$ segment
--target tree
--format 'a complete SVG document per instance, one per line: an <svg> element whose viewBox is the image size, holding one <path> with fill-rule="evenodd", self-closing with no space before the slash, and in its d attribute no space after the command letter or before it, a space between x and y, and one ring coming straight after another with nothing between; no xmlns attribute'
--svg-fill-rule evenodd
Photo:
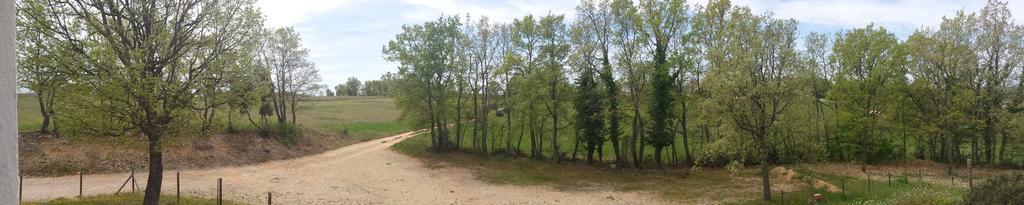
<svg viewBox="0 0 1024 205"><path fill-rule="evenodd" d="M903 68L906 60L906 55L896 37L883 28L872 25L866 27L850 30L838 35L834 43L832 60L838 69L835 84L828 94L831 99L838 102L839 124L846 135L857 138L854 141L857 145L861 163L861 169L866 172L866 165L879 147L878 130L884 116L891 116L895 111L892 107L899 92L894 89L905 81Z"/></svg>
<svg viewBox="0 0 1024 205"><path fill-rule="evenodd" d="M592 39L588 43L594 44L599 55L595 57L600 60L601 68L598 75L601 83L605 86L605 93L601 97L605 99L607 105L605 113L606 119L608 126L606 132L607 138L612 144L613 152L616 164L620 166L625 165L625 160L620 145L620 137L622 133L619 122L621 117L621 114L618 107L619 103L619 86L614 77L613 69L611 63L612 41L614 36L613 25L613 17L610 8L612 3L608 0L583 0L576 9L580 16L575 24L577 28L581 29L580 33Z"/></svg>
<svg viewBox="0 0 1024 205"><path fill-rule="evenodd" d="M399 94L398 105L403 108L403 116L415 125L422 125L428 122L431 135L431 148L436 151L443 151L455 148L455 144L450 140L448 132L449 123L447 110L451 108L449 103L452 86L452 69L459 54L454 47L464 38L458 27L462 25L459 17L441 17L436 20L427 22L422 25L405 25L400 33L383 48L384 55L387 60L399 63L398 81L396 85L396 90Z"/></svg>
<svg viewBox="0 0 1024 205"><path fill-rule="evenodd" d="M671 92L673 88L673 80L669 73L670 64L668 55L673 49L673 42L679 39L684 32L688 8L683 0L659 1L647 0L640 2L639 16L641 37L647 41L646 45L652 45L649 52L653 57L652 65L653 69L650 82L652 90L649 112L651 118L650 135L645 141L655 149L655 160L659 169L661 169L662 150L667 146L674 145L674 136L670 129L671 124L672 106L675 100Z"/></svg>
<svg viewBox="0 0 1024 205"><path fill-rule="evenodd" d="M771 190L769 180L769 171L773 150L772 139L778 136L777 129L779 122L799 95L799 86L793 75L797 69L795 45L796 25L795 20L777 20L768 15L755 15L750 13L750 9L745 7L730 7L727 1L712 1L699 15L706 17L713 16L725 17L719 22L729 27L716 27L703 31L721 34L723 38L702 42L713 53L707 53L712 69L704 82L711 91L717 104L722 105L713 111L723 116L737 129L749 135L752 139L761 161L763 193L764 200L771 200Z"/></svg>
<svg viewBox="0 0 1024 205"><path fill-rule="evenodd" d="M270 70L267 80L270 84L272 101L279 126L284 126L289 123L295 125L295 116L297 108L298 98L302 93L317 90L320 79L318 71L309 59L309 50L302 47L299 34L292 27L276 28L266 35L261 52L263 66ZM292 116L290 123L288 120L289 110Z"/></svg>
<svg viewBox="0 0 1024 205"><path fill-rule="evenodd" d="M47 40L61 42L58 49L67 49L75 65L67 69L74 85L89 93L76 96L83 100L75 105L85 109L102 110L107 121L141 133L148 141L149 171L143 204L154 205L159 203L163 175L162 140L175 134L177 124L181 123L187 112L197 106L194 91L217 79L205 78L207 74L218 68L219 63L243 60L247 56L231 55L232 46L255 37L262 23L253 1L211 1L189 0L157 1L110 1L101 3L82 0L63 1L25 0L22 15L31 22L31 26L52 34Z"/></svg>
<svg viewBox="0 0 1024 205"><path fill-rule="evenodd" d="M640 49L647 45L645 41L641 39L639 32L639 28L642 23L639 19L637 9L631 0L613 0L611 4L611 9L614 31L613 45L618 48L616 63L623 74L623 79L632 109L631 124L631 133L628 151L632 159L633 165L638 168L642 167L645 139L645 121L642 115L642 105L645 100L643 96L647 89L647 80L649 69L639 63L641 55Z"/></svg>
<svg viewBox="0 0 1024 205"><path fill-rule="evenodd" d="M953 168L959 151L961 136L966 135L965 127L971 123L967 118L966 112L972 102L976 101L969 84L973 71L976 70L977 57L971 49L973 44L970 40L970 34L974 28L966 26L975 17L961 11L951 18L944 18L938 30L924 29L918 31L907 40L911 63L909 71L913 78L910 97L918 111L930 117L922 118L927 121L926 127L921 128L936 136L940 136L941 154L937 154L937 160L948 162L948 172L953 175ZM930 145L934 151L935 141L930 141Z"/></svg>
<svg viewBox="0 0 1024 205"><path fill-rule="evenodd" d="M39 133L49 133L51 129L51 124L57 124L51 119L57 113L55 103L63 85L68 80L67 73L60 68L68 65L62 56L66 55L67 50L49 49L53 48L60 48L56 41L49 38L53 33L32 25L32 19L28 16L23 15L17 19L18 29L16 34L19 41L17 70L19 86L36 93L40 114L43 118L39 129ZM30 13L34 2L25 2L19 5L18 9Z"/></svg>
<svg viewBox="0 0 1024 205"><path fill-rule="evenodd" d="M603 108L602 92L599 91L597 73L599 62L595 62L596 56L599 55L599 48L598 39L587 26L578 26L573 28L573 43L577 45L573 49L573 53L570 59L571 64L579 74L576 80L576 86L577 94L573 103L576 113L575 125L577 133L576 143L583 142L586 153L586 160L588 164L593 164L595 151L603 151L598 149L605 141L603 134L604 129Z"/></svg>
<svg viewBox="0 0 1024 205"><path fill-rule="evenodd" d="M356 96L360 95L360 89L362 85L358 78L354 77L349 77L346 81L344 88L345 88L345 94L348 96Z"/></svg>
<svg viewBox="0 0 1024 205"><path fill-rule="evenodd" d="M842 156L842 151L841 146L834 146L834 140L829 139L832 134L827 119L831 119L826 114L826 110L832 107L825 103L827 94L832 87L836 71L835 66L831 63L832 47L833 40L826 34L812 32L805 37L805 44L804 57L807 61L808 68L812 71L813 75L810 82L812 95L814 96L813 103L815 110L814 114L816 118L810 119L821 132L822 142L826 151L826 157L833 157ZM839 149L839 152L833 153L831 149Z"/></svg>
<svg viewBox="0 0 1024 205"><path fill-rule="evenodd" d="M995 163L1004 159L1009 134L1003 133L997 160L996 151L996 135L1002 130L1007 130L1005 123L1007 110L1003 108L1014 106L1006 104L1008 98L1012 80L1011 76L1016 68L1021 68L1024 58L1024 30L1021 26L1014 23L1012 15L1007 7L1007 2L994 0L989 0L974 23L977 28L975 52L978 57L979 69L978 78L974 78L975 89L979 96L977 121L981 121L984 150L983 155L973 151L972 156L977 162ZM975 148L977 143L973 143Z"/></svg>

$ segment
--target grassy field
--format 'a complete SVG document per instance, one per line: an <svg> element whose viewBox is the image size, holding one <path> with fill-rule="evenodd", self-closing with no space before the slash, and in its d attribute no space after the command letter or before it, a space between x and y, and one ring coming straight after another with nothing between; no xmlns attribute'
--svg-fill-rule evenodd
<svg viewBox="0 0 1024 205"><path fill-rule="evenodd" d="M299 157L381 137L389 136L407 131L406 126L398 121L399 111L390 97L321 97L302 100L299 104L297 123L301 130L301 137L286 141L261 135L244 116L234 115L233 123L241 132L229 133L223 130L213 130L207 133L190 132L185 135L165 139L164 168L175 169L194 169L241 165ZM99 136L65 136L59 137L25 132L19 139L20 163L22 174L30 176L62 176L78 172L99 173L127 172L131 168L145 167L147 159L145 141L134 135L113 137ZM19 95L19 131L36 131L41 121L34 95ZM227 123L225 111L221 110L218 115L221 128ZM267 119L272 122L277 120Z"/></svg>
<svg viewBox="0 0 1024 205"><path fill-rule="evenodd" d="M408 130L398 119L400 112L391 98L383 97L319 97L304 100L299 103L298 116L297 121L300 127L327 134L342 135L349 135L363 141L377 137L395 134Z"/></svg>
<svg viewBox="0 0 1024 205"><path fill-rule="evenodd" d="M109 195L89 197L78 199L59 199L46 202L40 202L26 203L26 205L136 205L142 203L143 196L140 194L122 194L120 195ZM167 205L176 205L180 204L189 205L217 205L216 200L191 197L181 197L181 203L176 203L174 196L162 196L160 204ZM229 201L223 201L223 204L234 205L241 205L245 203Z"/></svg>
<svg viewBox="0 0 1024 205"><path fill-rule="evenodd" d="M869 190L869 181L862 177L833 174L810 165L786 165L797 174L793 177L773 173L771 179L773 186L774 202L761 201L760 172L756 167L747 167L733 173L721 168L649 170L618 170L607 167L586 165L580 162L569 162L558 164L548 161L541 161L503 156L484 157L474 154L458 153L435 153L429 151L429 135L422 134L396 144L393 148L403 153L421 158L432 166L453 166L469 168L482 180L499 184L550 186L560 190L574 191L601 188L625 191L639 191L656 193L666 200L683 203L767 204L807 204L811 196L816 193L823 194L829 204L956 204L965 190L961 187L910 178L906 182L902 176L895 176L893 184L889 186L886 176L873 176ZM824 187L815 188L814 180L830 183L847 191L828 192Z"/></svg>
<svg viewBox="0 0 1024 205"><path fill-rule="evenodd" d="M41 125L42 121L42 117L40 113L38 101L36 95L23 94L19 94L17 99L18 121L18 130L21 132L30 131L34 131L38 130Z"/></svg>
<svg viewBox="0 0 1024 205"><path fill-rule="evenodd" d="M299 105L297 122L302 129L332 135L348 135L362 140L366 140L376 137L400 133L407 130L403 124L397 121L400 113L392 99L385 97L317 97L300 100ZM42 120L36 96L28 94L18 94L18 130L22 132L35 131L40 127ZM243 130L254 130L253 126L242 116L235 116L233 120L236 126ZM222 113L220 117L224 117Z"/></svg>

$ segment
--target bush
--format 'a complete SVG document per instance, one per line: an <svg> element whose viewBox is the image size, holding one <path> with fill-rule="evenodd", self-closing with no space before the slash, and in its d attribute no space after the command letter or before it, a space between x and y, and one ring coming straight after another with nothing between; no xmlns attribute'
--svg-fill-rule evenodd
<svg viewBox="0 0 1024 205"><path fill-rule="evenodd" d="M296 125L286 123L278 125L277 134L277 139L282 143L288 146L292 146L298 143L299 138L302 136L301 128L300 130Z"/></svg>
<svg viewBox="0 0 1024 205"><path fill-rule="evenodd" d="M970 193L965 196L964 201L965 204L1024 204L1024 175L1018 174L1014 176L998 176L987 180L978 186Z"/></svg>

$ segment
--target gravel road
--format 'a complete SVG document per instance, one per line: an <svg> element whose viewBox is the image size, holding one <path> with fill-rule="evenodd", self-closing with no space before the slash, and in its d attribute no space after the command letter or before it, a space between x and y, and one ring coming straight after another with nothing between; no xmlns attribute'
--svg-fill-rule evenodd
<svg viewBox="0 0 1024 205"><path fill-rule="evenodd" d="M215 196L217 178L223 178L224 194L226 199L256 204L265 204L267 192L273 192L274 204L507 204L664 204L654 194L637 192L601 191L562 191L543 186L521 186L492 184L477 180L469 170L455 167L437 168L427 168L420 160L392 151L389 146L414 135L410 132L352 145L314 155L289 160L275 161L252 165L201 170L181 170L181 191L183 195L210 197ZM24 183L24 200L29 201L43 201L57 198L78 196L78 176L27 178ZM129 175L128 173L112 174L86 175L84 179L85 195L113 194ZM164 175L163 194L174 196L176 170L168 170ZM144 187L146 173L138 173L137 178L140 187Z"/></svg>

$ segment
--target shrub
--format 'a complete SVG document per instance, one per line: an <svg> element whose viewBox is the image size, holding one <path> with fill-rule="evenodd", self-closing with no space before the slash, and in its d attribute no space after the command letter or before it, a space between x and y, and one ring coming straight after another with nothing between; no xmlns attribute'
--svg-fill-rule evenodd
<svg viewBox="0 0 1024 205"><path fill-rule="evenodd" d="M730 174L734 176L739 174L743 169L744 168L744 164L740 161L736 160L734 160L725 166L726 169Z"/></svg>
<svg viewBox="0 0 1024 205"><path fill-rule="evenodd" d="M978 186L970 193L965 196L964 201L965 204L1024 204L1024 175L1018 174L1014 176L998 176L987 180Z"/></svg>

